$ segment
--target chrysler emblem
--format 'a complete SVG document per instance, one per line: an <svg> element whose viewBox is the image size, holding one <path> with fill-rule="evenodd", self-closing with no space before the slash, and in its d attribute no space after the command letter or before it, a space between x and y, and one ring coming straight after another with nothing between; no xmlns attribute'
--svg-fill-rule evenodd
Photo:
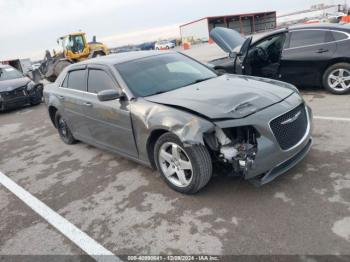
<svg viewBox="0 0 350 262"><path fill-rule="evenodd" d="M289 124L292 123L298 119L301 114L301 111L298 112L292 117L280 123L283 125Z"/></svg>

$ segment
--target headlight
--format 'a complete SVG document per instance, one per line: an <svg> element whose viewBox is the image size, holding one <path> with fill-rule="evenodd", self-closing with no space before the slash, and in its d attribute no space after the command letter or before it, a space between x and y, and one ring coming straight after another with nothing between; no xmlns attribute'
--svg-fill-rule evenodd
<svg viewBox="0 0 350 262"><path fill-rule="evenodd" d="M33 87L34 89L35 83L31 81L31 83L30 81L27 85L27 91L32 91Z"/></svg>

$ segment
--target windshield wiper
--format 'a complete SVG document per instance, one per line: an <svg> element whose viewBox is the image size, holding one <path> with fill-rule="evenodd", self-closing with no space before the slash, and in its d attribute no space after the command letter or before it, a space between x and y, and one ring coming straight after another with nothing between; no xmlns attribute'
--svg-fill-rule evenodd
<svg viewBox="0 0 350 262"><path fill-rule="evenodd" d="M215 77L209 77L207 78L199 79L194 81L193 84L194 84L206 81L211 79Z"/></svg>
<svg viewBox="0 0 350 262"><path fill-rule="evenodd" d="M209 80L213 78L216 78L214 77L207 77L209 78L198 79L182 87L188 86L202 82Z"/></svg>

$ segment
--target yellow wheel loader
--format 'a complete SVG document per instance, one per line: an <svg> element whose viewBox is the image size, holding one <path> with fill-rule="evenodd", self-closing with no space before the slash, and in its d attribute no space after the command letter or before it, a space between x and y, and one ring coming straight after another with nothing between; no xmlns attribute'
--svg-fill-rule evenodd
<svg viewBox="0 0 350 262"><path fill-rule="evenodd" d="M60 37L57 42L63 49L63 51L57 53L54 51L52 55L48 49L46 52L45 57L40 66L38 70L41 77L46 79L52 82L56 80L57 76L62 72L64 68L71 64L95 57L108 55L109 51L107 47L102 43L96 41L96 36L93 37L93 41L88 43L85 36L85 33L81 32L73 33Z"/></svg>

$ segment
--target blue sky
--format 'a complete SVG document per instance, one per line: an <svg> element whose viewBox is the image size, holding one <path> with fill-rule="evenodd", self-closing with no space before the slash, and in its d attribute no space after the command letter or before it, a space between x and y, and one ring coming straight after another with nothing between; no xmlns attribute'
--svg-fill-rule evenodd
<svg viewBox="0 0 350 262"><path fill-rule="evenodd" d="M81 30L87 32L89 39L95 34L98 39L106 41L111 46L129 43L139 42L144 40L178 34L178 25L206 16L273 10L284 13L307 8L313 4L322 3L341 3L345 1L290 0L285 1L271 0L252 0L248 1L224 0L174 0L168 1L158 0L47 0L0 0L0 22L1 26L0 37L0 59L20 57L28 57L39 58L44 55L45 49L51 49L56 47L56 39L60 36L73 31Z"/></svg>

